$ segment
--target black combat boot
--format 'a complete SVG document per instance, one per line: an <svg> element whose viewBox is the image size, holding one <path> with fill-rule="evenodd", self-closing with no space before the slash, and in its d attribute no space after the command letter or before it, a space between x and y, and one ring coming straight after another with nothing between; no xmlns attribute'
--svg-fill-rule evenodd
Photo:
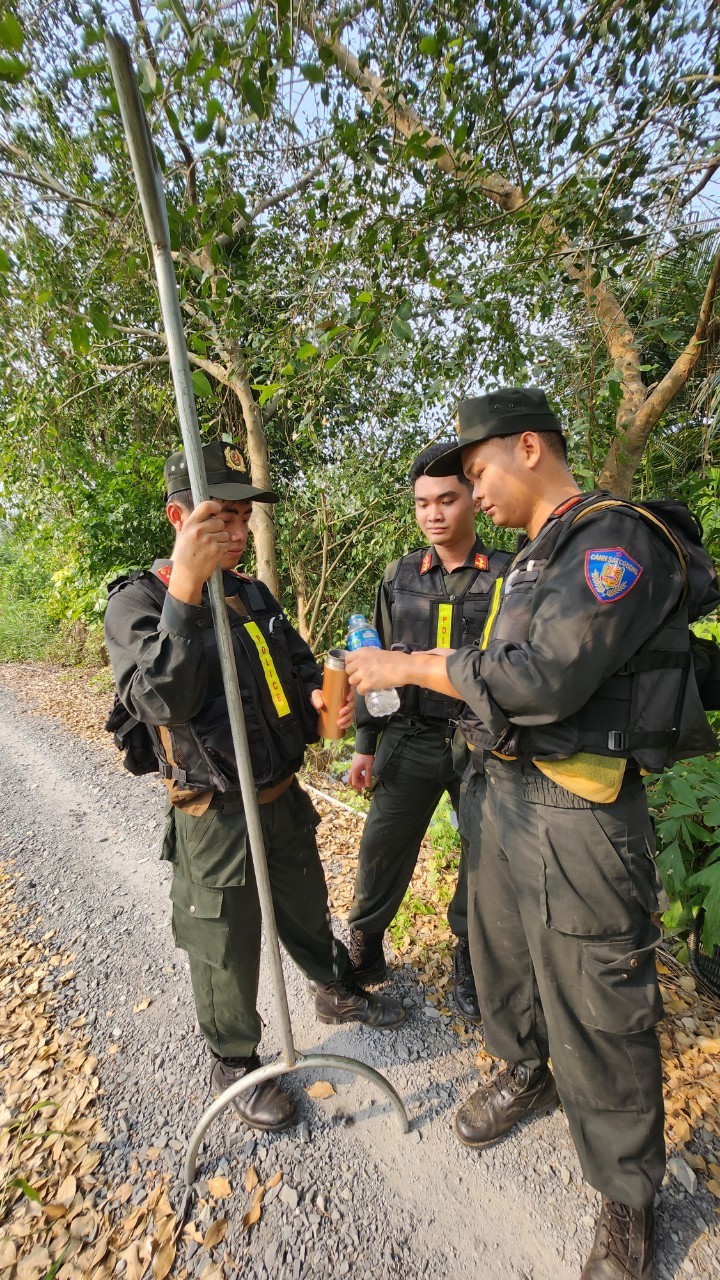
<svg viewBox="0 0 720 1280"><path fill-rule="evenodd" d="M654 1210L652 1206L641 1209L636 1209L603 1196L601 1211L598 1218L593 1246L582 1273L581 1280L652 1280L653 1268L655 1224Z"/></svg>
<svg viewBox="0 0 720 1280"><path fill-rule="evenodd" d="M454 1121L455 1132L464 1145L481 1149L494 1143L526 1115L534 1111L548 1112L554 1108L558 1100L554 1079L547 1065L532 1070L523 1064L509 1064L497 1073L490 1083L477 1089L459 1110Z"/></svg>
<svg viewBox="0 0 720 1280"><path fill-rule="evenodd" d="M387 972L387 967L383 947L383 941L384 933L365 933L351 926L349 944L349 954L354 978L360 983L379 983L385 979Z"/></svg>
<svg viewBox="0 0 720 1280"><path fill-rule="evenodd" d="M241 1119L252 1128L264 1131L279 1131L288 1127L295 1118L295 1104L291 1097L279 1087L278 1080L274 1078L260 1083L235 1097L233 1104ZM216 1097L231 1085L262 1065L254 1052L250 1057L216 1058L211 1074L211 1089Z"/></svg>
<svg viewBox="0 0 720 1280"><path fill-rule="evenodd" d="M349 973L342 980L327 984L311 982L310 987L315 995L315 1010L319 1019L326 1024L337 1024L356 1021L368 1026L381 1029L391 1029L399 1026L405 1021L405 1011L399 1000L366 992L356 981L353 974Z"/></svg>
<svg viewBox="0 0 720 1280"><path fill-rule="evenodd" d="M474 976L472 967L469 943L466 938L458 938L454 954L454 999L456 1007L463 1017L470 1021L477 1022L481 1021L481 1012L479 1007Z"/></svg>

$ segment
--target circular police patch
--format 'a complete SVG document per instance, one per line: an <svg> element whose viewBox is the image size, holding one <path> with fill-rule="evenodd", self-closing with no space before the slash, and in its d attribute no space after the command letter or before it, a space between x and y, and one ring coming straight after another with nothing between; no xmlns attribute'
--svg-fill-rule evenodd
<svg viewBox="0 0 720 1280"><path fill-rule="evenodd" d="M591 590L598 600L604 603L613 602L628 594L634 586L643 572L643 568L623 548L603 548L586 552L585 562L585 578Z"/></svg>

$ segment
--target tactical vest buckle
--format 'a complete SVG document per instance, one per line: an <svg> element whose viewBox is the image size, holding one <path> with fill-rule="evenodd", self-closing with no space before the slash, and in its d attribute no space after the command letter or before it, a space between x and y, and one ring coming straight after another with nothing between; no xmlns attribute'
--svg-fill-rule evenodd
<svg viewBox="0 0 720 1280"><path fill-rule="evenodd" d="M627 736L620 731L609 731L607 737L607 746L610 751L622 752L628 750L628 745Z"/></svg>

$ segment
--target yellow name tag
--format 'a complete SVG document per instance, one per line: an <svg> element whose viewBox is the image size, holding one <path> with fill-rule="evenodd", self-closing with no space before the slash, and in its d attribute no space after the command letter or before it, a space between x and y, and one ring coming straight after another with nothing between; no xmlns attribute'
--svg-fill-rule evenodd
<svg viewBox="0 0 720 1280"><path fill-rule="evenodd" d="M436 647L440 649L451 649L452 625L452 604L439 604L436 644Z"/></svg>
<svg viewBox="0 0 720 1280"><path fill-rule="evenodd" d="M251 621L245 624L246 630L256 647L262 666L267 685L279 717L291 714L290 708L265 638L255 622Z"/></svg>

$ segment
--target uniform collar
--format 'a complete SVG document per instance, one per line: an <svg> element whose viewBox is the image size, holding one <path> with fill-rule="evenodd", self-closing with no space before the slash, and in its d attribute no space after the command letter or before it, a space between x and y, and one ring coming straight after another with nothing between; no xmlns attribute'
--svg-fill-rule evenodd
<svg viewBox="0 0 720 1280"><path fill-rule="evenodd" d="M226 596L237 594L239 582L251 582L249 576L239 570L223 570L223 584ZM156 559L151 566L151 571L168 587L173 565L172 559Z"/></svg>
<svg viewBox="0 0 720 1280"><path fill-rule="evenodd" d="M472 568L480 570L487 570L489 561L488 552L481 538L477 535L474 545L469 552L463 565L452 571L454 572L466 568ZM424 549L421 561L420 574L424 575L434 568L444 568L435 547L431 547Z"/></svg>

